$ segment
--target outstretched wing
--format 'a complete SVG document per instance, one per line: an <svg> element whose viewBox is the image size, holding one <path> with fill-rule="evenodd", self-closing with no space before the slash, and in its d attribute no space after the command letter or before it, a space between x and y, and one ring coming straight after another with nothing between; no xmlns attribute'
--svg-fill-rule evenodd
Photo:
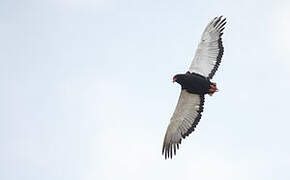
<svg viewBox="0 0 290 180"><path fill-rule="evenodd" d="M221 37L223 33L224 27L226 23L226 19L221 16L213 19L206 27L202 35L202 37L195 54L189 69L190 72L194 72L204 76L210 79L213 77L219 66L223 53L224 50Z"/></svg>
<svg viewBox="0 0 290 180"><path fill-rule="evenodd" d="M188 93L186 90L182 90L175 110L168 126L165 136L163 144L162 154L164 154L166 159L170 157L171 159L173 154L175 155L176 153L176 149L178 149L182 139L189 135L195 128L199 121L201 117L201 113L203 110L204 100L204 96L202 95Z"/></svg>

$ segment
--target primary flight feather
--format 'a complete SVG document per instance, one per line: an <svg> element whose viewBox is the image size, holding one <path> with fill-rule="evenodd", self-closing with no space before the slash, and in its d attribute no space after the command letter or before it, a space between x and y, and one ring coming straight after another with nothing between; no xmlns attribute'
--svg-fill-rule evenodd
<svg viewBox="0 0 290 180"><path fill-rule="evenodd" d="M215 17L206 27L203 33L199 44L189 69L185 74L178 74L173 77L173 82L176 82L180 84L182 89L179 98L178 102L167 129L164 139L162 153L166 159L176 154L176 151L181 143L181 140L193 132L201 117L201 114L203 110L204 100L205 93L211 95L217 91L216 84L210 81L219 67L224 50L221 37L226 23L226 18L221 17Z"/></svg>

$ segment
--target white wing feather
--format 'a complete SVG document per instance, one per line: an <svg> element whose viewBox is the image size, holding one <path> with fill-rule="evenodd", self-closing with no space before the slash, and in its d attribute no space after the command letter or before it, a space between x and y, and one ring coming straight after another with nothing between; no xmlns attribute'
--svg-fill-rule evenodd
<svg viewBox="0 0 290 180"><path fill-rule="evenodd" d="M165 152L165 158L172 157L173 153L175 154L176 152L176 148L179 148L179 144L181 143L182 138L184 138L192 132L198 123L201 117L201 113L203 110L204 96L202 95L193 94L189 93L185 90L182 90L176 107L172 117L171 118L169 126L168 126L164 140L162 153L164 154Z"/></svg>
<svg viewBox="0 0 290 180"><path fill-rule="evenodd" d="M206 27L202 35L202 37L195 54L189 69L190 72L194 72L204 76L210 79L213 77L221 61L221 60L223 53L223 48L222 41L221 37L223 33L224 26L226 23L226 18L222 19L222 16L213 19Z"/></svg>

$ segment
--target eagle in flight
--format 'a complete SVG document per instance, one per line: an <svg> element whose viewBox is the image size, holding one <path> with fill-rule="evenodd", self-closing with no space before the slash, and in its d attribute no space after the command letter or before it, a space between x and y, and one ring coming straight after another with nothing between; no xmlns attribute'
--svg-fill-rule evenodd
<svg viewBox="0 0 290 180"><path fill-rule="evenodd" d="M182 139L189 135L194 130L201 118L201 114L203 110L204 100L204 96L207 94L212 95L218 91L216 83L210 81L219 67L224 50L221 37L226 23L226 18L221 17L215 17L206 27L203 33L194 57L188 71L184 74L178 74L173 77L173 82L178 82L181 86L181 91L178 102L167 129L164 139L162 153L166 159L176 154L176 150L178 149Z"/></svg>

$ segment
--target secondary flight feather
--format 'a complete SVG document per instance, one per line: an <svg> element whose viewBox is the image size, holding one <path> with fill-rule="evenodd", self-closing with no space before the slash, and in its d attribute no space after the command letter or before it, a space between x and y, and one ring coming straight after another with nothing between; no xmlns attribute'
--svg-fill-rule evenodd
<svg viewBox="0 0 290 180"><path fill-rule="evenodd" d="M173 82L178 82L181 86L181 91L178 102L167 129L164 139L162 153L166 159L175 155L178 148L181 143L181 140L193 132L201 118L201 113L203 112L204 96L207 94L211 95L218 91L216 84L210 81L219 67L224 50L221 37L226 23L226 18L221 17L215 17L206 27L203 33L199 44L189 69L185 74L178 74L173 77Z"/></svg>

